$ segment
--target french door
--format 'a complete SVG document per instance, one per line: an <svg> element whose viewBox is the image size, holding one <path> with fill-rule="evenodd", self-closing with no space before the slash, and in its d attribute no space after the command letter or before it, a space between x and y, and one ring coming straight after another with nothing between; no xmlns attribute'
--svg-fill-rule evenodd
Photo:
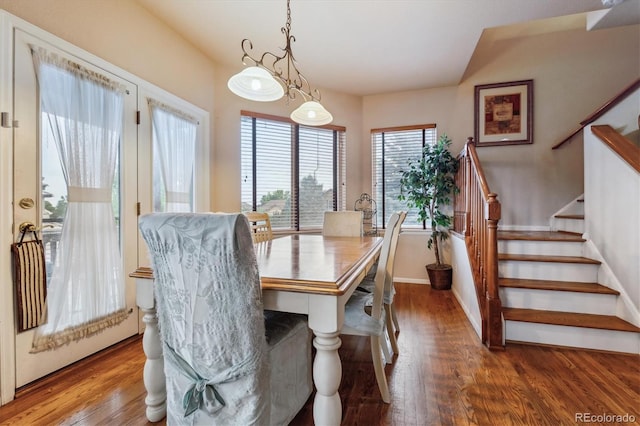
<svg viewBox="0 0 640 426"><path fill-rule="evenodd" d="M91 261L97 252L60 250L61 239L65 226L74 225L68 222L79 218L65 218L71 200L68 185L69 166L61 157L59 144L55 142L56 130L46 112L41 110L41 94L31 52L34 47L41 48L70 63L77 64L91 73L105 78L122 88L123 96L122 124L119 133L113 183L110 193L113 216L111 223L116 229L115 253L121 272L117 280L122 280L124 299L122 308L128 315L116 325L106 328L101 332L51 350L32 353L32 344L36 328L16 334L16 387L22 386L54 371L137 333L139 325L134 283L127 274L137 268L137 125L135 120L137 107L137 86L130 82L20 30L16 30L14 41L14 118L20 123L14 130L14 236L16 240L20 238L19 224L32 222L39 230L38 234L45 246L46 275L49 281L65 261L64 256L73 256L76 264ZM78 238L90 239L98 230L84 229ZM49 287L48 301L55 299L51 293L54 289ZM79 248L85 241L74 240ZM89 272L87 286L92 284ZM101 274L100 267L92 273ZM58 96L69 96L67 92Z"/></svg>

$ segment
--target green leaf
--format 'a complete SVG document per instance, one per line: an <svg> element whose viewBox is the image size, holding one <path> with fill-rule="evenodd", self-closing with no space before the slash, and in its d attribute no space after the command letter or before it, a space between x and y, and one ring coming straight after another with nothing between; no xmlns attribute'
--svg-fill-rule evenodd
<svg viewBox="0 0 640 426"><path fill-rule="evenodd" d="M418 218L422 221L429 221L432 233L426 245L430 250L433 246L440 256L438 241L443 241L449 237L449 229L453 222L452 217L444 213L442 209L450 204L452 195L458 194L459 190L455 182L455 175L458 170L458 161L449 151L451 141L446 134L442 134L434 145L428 145L423 148L421 157L409 161L408 170L403 171L400 180L401 188L398 200L406 201L408 206L418 210ZM439 255L436 260L437 264L442 264Z"/></svg>

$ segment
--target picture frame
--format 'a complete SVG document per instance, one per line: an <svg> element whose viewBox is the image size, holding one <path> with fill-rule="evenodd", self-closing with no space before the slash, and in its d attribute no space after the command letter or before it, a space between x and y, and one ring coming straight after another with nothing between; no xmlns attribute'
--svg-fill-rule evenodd
<svg viewBox="0 0 640 426"><path fill-rule="evenodd" d="M516 81L492 84L476 85L474 98L475 112L474 116L475 126L474 138L477 147L486 146L533 144L533 79Z"/></svg>

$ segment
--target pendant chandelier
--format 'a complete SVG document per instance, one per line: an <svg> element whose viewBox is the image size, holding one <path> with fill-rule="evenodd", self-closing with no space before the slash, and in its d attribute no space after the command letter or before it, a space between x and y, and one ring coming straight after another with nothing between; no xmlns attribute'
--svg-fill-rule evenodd
<svg viewBox="0 0 640 426"><path fill-rule="evenodd" d="M228 84L229 89L235 94L246 99L265 102L278 100L285 96L288 102L300 95L304 101L302 105L292 112L290 116L292 120L300 124L314 126L329 124L333 119L332 115L320 104L320 92L316 89L312 89L305 76L299 71L290 44L296 39L291 33L291 19L290 0L287 0L287 16L286 25L280 29L286 38L286 45L281 56L267 51L258 58L252 56L247 52L253 49L252 42L248 39L242 40L241 47L243 52L242 61L245 65L251 65L229 79Z"/></svg>

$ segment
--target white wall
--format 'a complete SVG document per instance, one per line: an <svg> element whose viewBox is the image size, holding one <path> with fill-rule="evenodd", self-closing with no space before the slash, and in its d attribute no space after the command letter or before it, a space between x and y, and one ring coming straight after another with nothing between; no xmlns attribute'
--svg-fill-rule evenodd
<svg viewBox="0 0 640 426"><path fill-rule="evenodd" d="M399 237L398 245L395 260L394 272L395 280L399 282L419 284L424 284L428 283L428 277L425 266L435 262L435 258L434 253L427 248L425 235L424 231L412 230L408 229L402 231Z"/></svg>
<svg viewBox="0 0 640 426"><path fill-rule="evenodd" d="M585 146L585 197L585 236L592 241L598 253L606 262L616 280L606 276L607 271L603 271L601 279L622 292L622 300L632 304L632 311L639 312L640 305L640 174L621 158L610 148L591 132L591 125L585 128L584 142ZM637 118L640 111L640 91L636 91L626 101L597 120L594 124L608 124L617 129L623 130L637 129ZM629 316L625 308L621 305L619 314L624 317ZM638 318L628 318L637 324Z"/></svg>
<svg viewBox="0 0 640 426"><path fill-rule="evenodd" d="M501 226L547 226L550 215L583 192L582 144L579 137L557 150L550 149L577 128L580 122L607 101L638 78L640 70L640 26L636 25L589 32L585 32L584 27L567 31L546 33L529 37L500 38L486 32L476 55L468 67L465 86L494 82L534 79L534 141L533 145L486 147L478 150L492 190L497 193L502 204Z"/></svg>
<svg viewBox="0 0 640 426"><path fill-rule="evenodd" d="M478 336L482 337L482 323L477 295L475 285L473 279L473 275L468 255L465 241L463 237L453 236L451 240L451 251L453 270L453 277L452 290L455 296Z"/></svg>
<svg viewBox="0 0 640 426"><path fill-rule="evenodd" d="M580 136L556 151L550 148L576 129L581 121L640 76L640 25L622 27L588 32L583 27L560 32L529 34L523 31L511 31L505 35L496 30L485 30L460 85L417 91L367 96L363 100L363 131L362 151L364 157L370 157L370 128L429 123L437 123L438 134L447 133L453 140L452 151L455 155L462 149L467 137L474 134L474 85L534 79L534 143L529 145L482 147L477 149L491 189L497 193L502 206L501 228L547 229L551 215L583 192L583 145ZM398 247L414 259L424 255L420 248L424 242L417 239L412 247ZM420 279L425 277L416 270L399 267L397 275L410 279ZM367 179L371 174L370 164L364 164L362 178ZM426 263L426 259L418 259L416 263Z"/></svg>
<svg viewBox="0 0 640 426"><path fill-rule="evenodd" d="M0 8L45 30L190 102L207 111L213 111L213 89L215 74L214 63L195 47L177 34L136 2L128 0L94 0L90 1L74 0L0 0Z"/></svg>

